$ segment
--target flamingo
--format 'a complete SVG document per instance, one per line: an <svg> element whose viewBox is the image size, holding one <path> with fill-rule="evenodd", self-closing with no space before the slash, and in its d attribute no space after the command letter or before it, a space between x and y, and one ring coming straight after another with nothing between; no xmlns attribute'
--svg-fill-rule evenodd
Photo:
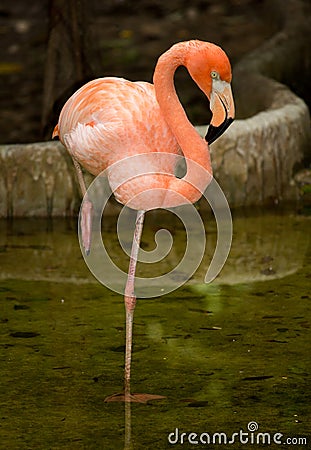
<svg viewBox="0 0 311 450"><path fill-rule="evenodd" d="M165 208L199 200L205 187L210 183L212 176L209 145L223 133L234 119L234 103L231 90L231 66L226 54L218 45L198 40L178 42L160 56L156 65L153 78L153 84L145 82L132 82L122 78L112 77L99 78L87 83L72 95L64 105L52 137L58 136L72 157L80 186L84 199L80 213L82 238L86 253L90 252L92 205L87 196L87 190L82 171L81 166L95 176L108 168L108 179L115 197L119 202L137 210L137 214L124 297L126 317L126 335L124 381L124 392L108 396L104 401L146 402L153 399L163 397L150 394L131 394L130 385L133 321L136 298L134 291L135 271L143 226L145 211L155 208ZM209 99L212 116L205 139L200 136L188 119L175 91L174 82L174 73L179 66L185 66L193 80ZM135 176L136 169L129 158L140 154L148 158L148 173ZM181 178L176 178L174 164L171 155L183 155L187 165L186 174ZM114 163L128 159L129 162L119 166Z"/></svg>

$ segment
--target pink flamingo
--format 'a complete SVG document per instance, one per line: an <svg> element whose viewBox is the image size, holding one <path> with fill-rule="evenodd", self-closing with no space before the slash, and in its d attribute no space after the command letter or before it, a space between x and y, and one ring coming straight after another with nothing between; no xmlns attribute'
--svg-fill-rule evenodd
<svg viewBox="0 0 311 450"><path fill-rule="evenodd" d="M153 84L145 82L131 82L121 78L107 77L93 80L83 86L71 96L62 109L58 123L54 130L53 137L58 136L72 157L76 170L82 193L85 197L81 213L81 227L83 243L87 253L90 247L92 205L87 199L87 191L80 165L97 177L106 168L113 167L108 176L115 196L118 201L138 210L124 297L126 314L126 339L124 385L124 392L107 397L106 401L131 401L142 402L161 397L148 394L131 394L130 387L133 318L136 301L134 286L137 257L140 243L145 211L158 207L171 207L187 202L195 203L212 178L212 170L208 146L224 132L234 119L234 104L230 85L231 79L231 67L225 52L219 47L211 43L193 40L175 44L159 58L154 73ZM210 108L213 115L205 139L201 138L189 121L180 103L174 87L174 73L179 66L185 66L193 79L210 101ZM136 177L130 162L118 168L114 163L139 154L150 155L150 160L148 164L152 165L152 172ZM172 158L166 158L164 154L181 154L186 158L187 172L183 178L176 178ZM157 158L160 152L165 157ZM163 175L163 163L166 167Z"/></svg>

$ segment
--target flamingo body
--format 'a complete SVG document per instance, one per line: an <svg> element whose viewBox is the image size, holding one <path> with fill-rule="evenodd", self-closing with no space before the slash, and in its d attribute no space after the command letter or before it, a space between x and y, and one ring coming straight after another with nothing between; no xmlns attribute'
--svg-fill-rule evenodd
<svg viewBox="0 0 311 450"><path fill-rule="evenodd" d="M166 122L156 99L153 85L146 82L133 82L120 78L108 77L94 80L81 87L67 102L63 107L55 134L58 134L70 153L84 168L95 176L99 175L102 171L123 159L140 154L145 154L140 163L139 158L131 160L131 168L124 164L119 168L118 165L108 172L110 185L120 187L114 191L116 198L122 203L127 203L140 192L149 190L142 205L142 196L136 209L149 209L163 204L163 199L171 181L174 181L175 162L173 158L163 156L159 158L154 156L158 153L182 154L181 149L174 135ZM155 173L133 178L134 171L133 164L148 166L148 172ZM137 171L141 172L144 167L136 167ZM122 183L125 178L130 180Z"/></svg>
<svg viewBox="0 0 311 450"><path fill-rule="evenodd" d="M230 63L223 50L213 44L199 41L190 41L176 44L159 58L154 75L154 85L146 82L133 82L120 78L110 77L93 80L80 88L67 102L64 106L53 135L58 135L74 159L95 176L108 168L109 182L118 201L138 210L146 210L158 207L170 207L197 201L212 178L212 172L208 144L196 131L189 121L178 99L173 82L174 73L178 66L183 65L187 67L191 76L210 99L211 109L215 111L214 122L218 132L217 136L221 134L228 125L228 114L233 116L233 102L229 83L231 79ZM185 155L187 163L187 174L181 179L175 177L176 160L171 155ZM145 154L144 158L130 159L128 164L114 164L135 155ZM142 173L147 166L148 173ZM211 79L216 74L216 79Z"/></svg>

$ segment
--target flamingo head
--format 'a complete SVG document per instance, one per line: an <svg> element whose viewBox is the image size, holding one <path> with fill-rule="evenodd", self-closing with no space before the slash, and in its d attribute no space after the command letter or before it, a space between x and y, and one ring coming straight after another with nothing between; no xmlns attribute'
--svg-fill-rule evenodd
<svg viewBox="0 0 311 450"><path fill-rule="evenodd" d="M235 112L234 109L234 103L231 88L231 68L229 60L225 52L219 47L210 43L199 41L190 41L185 64L192 78L209 99L210 103L210 108L213 115L205 139L210 144L220 137L233 121Z"/></svg>

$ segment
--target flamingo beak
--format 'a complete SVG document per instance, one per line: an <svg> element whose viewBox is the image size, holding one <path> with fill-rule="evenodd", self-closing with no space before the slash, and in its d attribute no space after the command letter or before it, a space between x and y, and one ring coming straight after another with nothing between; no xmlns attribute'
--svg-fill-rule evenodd
<svg viewBox="0 0 311 450"><path fill-rule="evenodd" d="M206 135L205 138L209 145L221 136L233 121L235 112L234 109L234 103L230 84L224 81L219 80L215 80L213 83L213 87L210 99L210 106L213 116Z"/></svg>

